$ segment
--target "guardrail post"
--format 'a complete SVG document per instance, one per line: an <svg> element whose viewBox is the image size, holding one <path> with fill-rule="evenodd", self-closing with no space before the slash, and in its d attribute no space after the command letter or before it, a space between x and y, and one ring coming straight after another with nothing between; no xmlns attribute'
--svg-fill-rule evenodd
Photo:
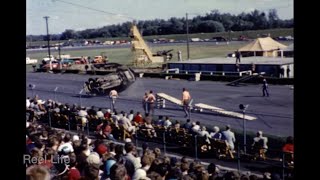
<svg viewBox="0 0 320 180"><path fill-rule="evenodd" d="M199 159L198 158L198 152L196 151L198 151L197 147L198 149L197 144L197 135L195 135L195 160Z"/></svg>
<svg viewBox="0 0 320 180"><path fill-rule="evenodd" d="M163 146L164 150L164 156L166 153L166 143L165 136L165 132L163 132L163 144L164 148Z"/></svg>
<svg viewBox="0 0 320 180"><path fill-rule="evenodd" d="M244 142L244 154L246 154L246 123L245 116L245 112L243 112L243 128Z"/></svg>
<svg viewBox="0 0 320 180"><path fill-rule="evenodd" d="M238 171L240 174L240 145L238 144L237 158L238 166Z"/></svg>

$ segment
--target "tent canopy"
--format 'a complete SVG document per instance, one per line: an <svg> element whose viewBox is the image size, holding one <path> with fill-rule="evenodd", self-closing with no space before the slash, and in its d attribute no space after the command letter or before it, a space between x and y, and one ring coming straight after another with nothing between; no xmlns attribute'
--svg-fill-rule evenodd
<svg viewBox="0 0 320 180"><path fill-rule="evenodd" d="M254 51L252 52L259 51L269 51L281 49L288 47L276 41L269 37L264 37L266 38L258 38L252 42L239 49L240 53L242 51Z"/></svg>

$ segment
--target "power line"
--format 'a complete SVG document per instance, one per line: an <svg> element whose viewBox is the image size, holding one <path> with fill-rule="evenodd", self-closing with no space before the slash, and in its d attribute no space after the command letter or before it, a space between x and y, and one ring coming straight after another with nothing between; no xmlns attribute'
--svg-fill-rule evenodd
<svg viewBox="0 0 320 180"><path fill-rule="evenodd" d="M78 4L73 3L64 1L62 0L53 0L55 1L59 1L63 3L79 7L86 9L88 9L94 11L103 13L113 15L120 16L118 15L125 17L129 19L134 20L134 18L124 15L120 14L118 14L106 11L93 8L85 6Z"/></svg>

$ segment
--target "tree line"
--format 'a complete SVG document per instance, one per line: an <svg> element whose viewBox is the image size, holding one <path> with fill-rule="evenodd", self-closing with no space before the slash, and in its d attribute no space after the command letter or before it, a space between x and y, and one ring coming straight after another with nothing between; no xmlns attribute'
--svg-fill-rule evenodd
<svg viewBox="0 0 320 180"><path fill-rule="evenodd" d="M271 9L266 13L262 11L256 10L249 13L242 13L237 15L233 15L229 13L221 13L217 10L212 11L203 16L199 15L192 18L188 18L189 33L203 33L236 31L257 30L279 28L293 28L294 24L293 19L285 20L279 19L276 9ZM76 31L71 29L66 29L62 34L50 34L50 40L86 39L118 37L125 37L129 35L130 29L132 22L125 22L121 24L105 26L101 28L92 29L88 29L80 31ZM186 17L180 18L173 17L167 20L160 19L148 20L143 20L136 22L137 25L143 36L156 35L181 34L186 33ZM47 35L28 35L26 41L38 41L47 40Z"/></svg>

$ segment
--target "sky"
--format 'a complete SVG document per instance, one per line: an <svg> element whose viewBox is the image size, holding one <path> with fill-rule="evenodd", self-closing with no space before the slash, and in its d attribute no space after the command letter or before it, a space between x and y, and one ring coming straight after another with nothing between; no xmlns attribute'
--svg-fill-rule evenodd
<svg viewBox="0 0 320 180"><path fill-rule="evenodd" d="M81 30L92 28L98 28L109 25L135 20L166 19L173 17L184 17L187 12L190 18L199 15L204 15L212 10L219 10L219 12L224 13L238 14L242 12L248 13L255 9L262 11L268 12L269 9L276 9L280 18L283 19L289 19L293 18L293 0L26 0L26 22L27 20L26 29L27 35L46 35L46 22L43 16L49 16L48 23L49 34L58 34L64 32L66 29Z"/></svg>

